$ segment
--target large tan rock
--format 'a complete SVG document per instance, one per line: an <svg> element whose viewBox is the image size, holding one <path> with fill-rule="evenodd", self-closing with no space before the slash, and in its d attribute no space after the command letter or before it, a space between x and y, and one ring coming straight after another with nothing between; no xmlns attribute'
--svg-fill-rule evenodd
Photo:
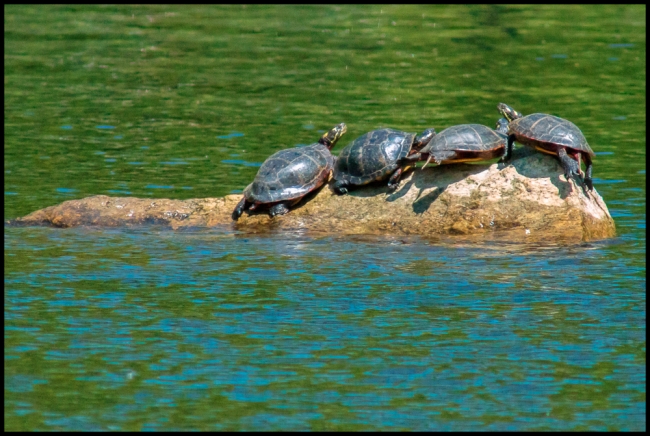
<svg viewBox="0 0 650 436"><path fill-rule="evenodd" d="M231 214L241 195L231 195L221 198L178 200L98 196L69 201L34 212L10 223L24 225L43 224L64 227L83 225L116 226L153 223L169 224L173 228L186 227L225 226L249 232L262 232L300 229L309 232L341 234L414 235L432 238L454 235L476 238L493 238L522 241L581 241L614 237L615 225L603 200L596 191L586 192L572 180L567 182L557 160L549 156L519 148L510 164L433 166L407 173L396 192L388 194L385 184L362 187L344 196L336 196L327 186L311 195L285 215L271 218L263 210L250 216L245 213L236 223L232 221Z"/></svg>

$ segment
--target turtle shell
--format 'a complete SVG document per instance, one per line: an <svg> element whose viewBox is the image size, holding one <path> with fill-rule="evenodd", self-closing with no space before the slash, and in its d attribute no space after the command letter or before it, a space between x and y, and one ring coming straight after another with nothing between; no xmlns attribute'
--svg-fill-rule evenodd
<svg viewBox="0 0 650 436"><path fill-rule="evenodd" d="M376 180L380 180L398 168L398 160L408 155L416 135L411 133L386 128L372 131L361 136L345 147L340 153L334 167L334 180L345 180L355 185L362 185Z"/></svg>
<svg viewBox="0 0 650 436"><path fill-rule="evenodd" d="M558 146L564 146L579 152L588 153L591 157L595 156L586 139L578 127L570 121L551 115L539 113L535 113L511 121L508 125L508 132L515 135L517 141L523 144L532 146L553 154L557 154Z"/></svg>
<svg viewBox="0 0 650 436"><path fill-rule="evenodd" d="M478 153L498 149L506 146L507 137L503 134L496 131L486 126L478 124L464 124L447 128L434 137L420 152L423 153L428 153L432 151L449 151L474 152Z"/></svg>
<svg viewBox="0 0 650 436"><path fill-rule="evenodd" d="M334 159L328 148L319 143L304 147L285 149L277 152L270 156L261 166L253 182L245 188L243 193L247 201L259 204L271 203L300 198L324 184L328 179L333 167Z"/></svg>

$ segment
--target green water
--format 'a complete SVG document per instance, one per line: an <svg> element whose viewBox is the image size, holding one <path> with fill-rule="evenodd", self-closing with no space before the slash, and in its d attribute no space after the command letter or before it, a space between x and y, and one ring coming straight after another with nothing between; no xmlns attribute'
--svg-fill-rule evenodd
<svg viewBox="0 0 650 436"><path fill-rule="evenodd" d="M177 199L221 196L242 191L267 156L280 149L314 142L324 130L344 121L349 129L333 153L369 130L384 126L415 132L465 123L495 124L499 101L524 113L547 112L570 120L579 126L595 152L594 183L617 223L617 239L578 246L430 245L415 238L310 238L300 235L251 236L228 229L176 232L166 229L91 229L5 228L5 430L339 429L428 430L645 430L646 7L642 5L562 6L5 6L5 219L12 218L67 200L96 194Z"/></svg>

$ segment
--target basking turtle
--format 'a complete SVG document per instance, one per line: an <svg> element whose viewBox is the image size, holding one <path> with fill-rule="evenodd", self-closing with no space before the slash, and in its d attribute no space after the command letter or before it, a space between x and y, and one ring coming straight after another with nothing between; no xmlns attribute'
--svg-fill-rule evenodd
<svg viewBox="0 0 650 436"><path fill-rule="evenodd" d="M498 109L508 122L508 145L511 146L513 141L532 147L541 152L557 156L564 170L566 178L573 177L584 177L583 181L589 190L593 190L592 173L592 159L595 155L579 128L569 121L552 115L537 113L525 116L503 103L499 103ZM586 172L582 172L580 167L581 159L585 160Z"/></svg>
<svg viewBox="0 0 650 436"><path fill-rule="evenodd" d="M260 168L253 182L245 188L242 199L232 213L233 220L237 220L242 214L244 210L254 210L261 205L270 205L269 213L271 217L287 213L290 206L296 204L307 194L323 185L328 179L333 167L334 158L329 151L347 130L346 124L340 123L322 136L317 143L303 147L286 149L276 152L265 161Z"/></svg>
<svg viewBox="0 0 650 436"><path fill-rule="evenodd" d="M502 119L497 122L497 130L478 124L466 124L449 127L433 137L429 143L418 152L414 153L400 161L403 164L420 160L427 158L423 168L433 159L438 165L443 164L488 160L497 157L507 158L513 149L506 147L508 122Z"/></svg>
<svg viewBox="0 0 650 436"><path fill-rule="evenodd" d="M344 194L348 192L348 187L354 185L363 185L376 180L382 180L390 175L388 186L389 192L397 189L404 166L397 164L399 160L407 156L413 148L418 149L425 145L435 134L435 129L428 129L418 136L414 134L392 129L386 128L372 131L361 136L343 149L335 163L333 176L336 181L333 186L333 190L338 194Z"/></svg>

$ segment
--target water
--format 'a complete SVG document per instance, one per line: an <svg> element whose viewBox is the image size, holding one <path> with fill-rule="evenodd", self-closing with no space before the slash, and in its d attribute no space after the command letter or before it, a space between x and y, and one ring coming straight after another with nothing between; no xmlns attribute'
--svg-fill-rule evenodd
<svg viewBox="0 0 650 436"><path fill-rule="evenodd" d="M415 132L469 122L495 124L497 102L504 101L523 113L550 112L578 124L597 154L593 180L616 222L618 238L576 245L471 243L458 239L434 243L416 238L370 237L310 237L297 233L243 234L227 228L174 231L156 226L124 229L5 228L5 430L645 430L645 6L380 6L241 7L115 6L5 7L5 218L12 218L65 200L99 194L161 198L213 197L241 191L267 156L281 148L311 143L339 121L348 123L348 132L334 152L365 132L384 125Z"/></svg>

